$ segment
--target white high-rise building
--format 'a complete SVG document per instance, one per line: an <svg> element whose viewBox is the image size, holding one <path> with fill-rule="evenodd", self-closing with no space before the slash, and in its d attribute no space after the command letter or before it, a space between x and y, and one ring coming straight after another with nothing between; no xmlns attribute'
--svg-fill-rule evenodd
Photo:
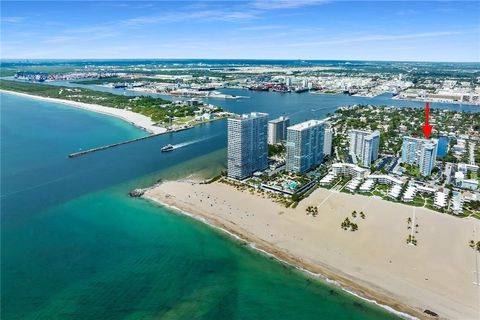
<svg viewBox="0 0 480 320"><path fill-rule="evenodd" d="M415 165L419 167L420 173L423 176L430 176L435 163L438 147L438 139L433 139L429 140L411 137L403 137L402 150L402 162L412 165Z"/></svg>
<svg viewBox="0 0 480 320"><path fill-rule="evenodd" d="M286 140L287 136L287 128L290 124L290 119L287 117L282 116L278 118L268 122L268 144L272 145L281 143L281 142Z"/></svg>
<svg viewBox="0 0 480 320"><path fill-rule="evenodd" d="M268 155L267 134L267 128L268 114L264 113L258 113L254 112L249 114L245 114L237 117L228 119L228 145L227 158L228 162L227 166L228 172L228 177L241 180L251 176L254 172L266 169L268 165L267 160Z"/></svg>
<svg viewBox="0 0 480 320"><path fill-rule="evenodd" d="M324 139L324 121L318 120L311 120L294 125L287 128L287 140L286 149L287 153L286 166L286 170L294 172L307 172L312 166L319 165L323 161Z"/></svg>
<svg viewBox="0 0 480 320"><path fill-rule="evenodd" d="M325 124L324 139L324 152L323 150L324 156L330 156L332 153L332 149L333 131L330 123L326 122Z"/></svg>
<svg viewBox="0 0 480 320"><path fill-rule="evenodd" d="M286 86L290 86L292 85L292 81L291 77L287 77L286 76L285 81Z"/></svg>
<svg viewBox="0 0 480 320"><path fill-rule="evenodd" d="M350 153L354 159L358 162L358 164L364 167L369 167L374 160L378 159L378 155L380 140L380 131L367 131L352 129L350 132Z"/></svg>

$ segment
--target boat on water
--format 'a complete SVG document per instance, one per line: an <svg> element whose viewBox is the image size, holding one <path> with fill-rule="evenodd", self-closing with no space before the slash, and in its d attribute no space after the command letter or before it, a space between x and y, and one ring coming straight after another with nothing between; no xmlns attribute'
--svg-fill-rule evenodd
<svg viewBox="0 0 480 320"><path fill-rule="evenodd" d="M127 84L125 83L115 83L114 85L113 83L113 88L126 88L127 86Z"/></svg>
<svg viewBox="0 0 480 320"><path fill-rule="evenodd" d="M161 152L168 152L173 151L174 147L172 146L174 145L168 144L166 145L161 148Z"/></svg>
<svg viewBox="0 0 480 320"><path fill-rule="evenodd" d="M259 85L257 86L250 86L248 89L252 91L269 91L269 88L266 86Z"/></svg>
<svg viewBox="0 0 480 320"><path fill-rule="evenodd" d="M296 90L295 88L295 93L303 93L309 91L309 89L307 88L297 88Z"/></svg>

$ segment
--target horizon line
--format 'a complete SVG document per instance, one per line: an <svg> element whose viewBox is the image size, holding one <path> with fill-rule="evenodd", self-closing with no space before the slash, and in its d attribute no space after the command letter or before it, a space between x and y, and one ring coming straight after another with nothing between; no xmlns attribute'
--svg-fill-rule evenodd
<svg viewBox="0 0 480 320"><path fill-rule="evenodd" d="M128 60L132 61L137 60L149 60L153 61L172 60L210 60L214 61L229 60L238 61L242 60L253 61L330 61L375 62L393 62L426 63L461 63L480 64L480 61L451 61L429 60L386 60L354 59L317 59L285 58L181 58L183 57L175 58L105 58L80 58L75 58L0 58L0 61L22 61L20 60L29 61L56 60L59 61L79 61L77 60L92 61L107 60L109 61Z"/></svg>

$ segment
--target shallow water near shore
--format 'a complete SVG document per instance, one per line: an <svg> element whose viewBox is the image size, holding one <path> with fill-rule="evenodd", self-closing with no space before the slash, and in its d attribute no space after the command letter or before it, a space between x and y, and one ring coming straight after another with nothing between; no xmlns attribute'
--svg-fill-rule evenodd
<svg viewBox="0 0 480 320"><path fill-rule="evenodd" d="M81 319L158 318L251 319L264 318L287 319L393 319L398 317L340 290L309 278L292 268L279 263L233 240L226 235L199 222L143 200L130 198L126 194L134 187L150 185L160 179L174 179L191 176L212 176L224 169L225 151L225 121L219 121L173 135L168 134L141 142L74 159L67 159L67 154L80 148L88 148L141 136L145 133L117 119L67 107L62 105L2 94L1 98L2 214L1 234L2 294L2 319L47 319L58 318ZM167 143L186 145L168 154L161 154L158 148Z"/></svg>

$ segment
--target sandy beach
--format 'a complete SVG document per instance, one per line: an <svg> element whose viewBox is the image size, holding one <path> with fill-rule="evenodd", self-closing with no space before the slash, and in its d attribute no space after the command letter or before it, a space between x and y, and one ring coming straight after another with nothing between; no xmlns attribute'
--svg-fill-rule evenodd
<svg viewBox="0 0 480 320"><path fill-rule="evenodd" d="M12 94L25 97L37 99L50 102L59 103L74 107L115 117L127 122L148 132L151 134L158 134L166 132L168 130L165 128L154 125L154 122L148 117L128 110L112 108L94 104L90 104L60 99L43 97L39 96L16 92L4 90L0 90L0 92L5 93Z"/></svg>
<svg viewBox="0 0 480 320"><path fill-rule="evenodd" d="M478 283L478 255L468 244L469 240L479 241L480 222L472 218L461 219L422 208L417 208L370 197L335 192L319 188L294 209L284 207L267 198L245 191L240 191L223 183L202 184L190 181L166 182L147 191L143 196L148 199L181 210L254 244L257 249L263 250L288 263L335 281L345 289L414 317L431 319L423 311L427 309L437 313L441 319L480 319L480 287ZM339 225L347 217L358 225L358 231L342 230ZM317 206L319 214L315 217L306 214L307 206ZM416 246L406 243L407 235L414 235L418 242ZM352 210L365 212L366 218L352 217ZM413 219L408 230L407 218Z"/></svg>

